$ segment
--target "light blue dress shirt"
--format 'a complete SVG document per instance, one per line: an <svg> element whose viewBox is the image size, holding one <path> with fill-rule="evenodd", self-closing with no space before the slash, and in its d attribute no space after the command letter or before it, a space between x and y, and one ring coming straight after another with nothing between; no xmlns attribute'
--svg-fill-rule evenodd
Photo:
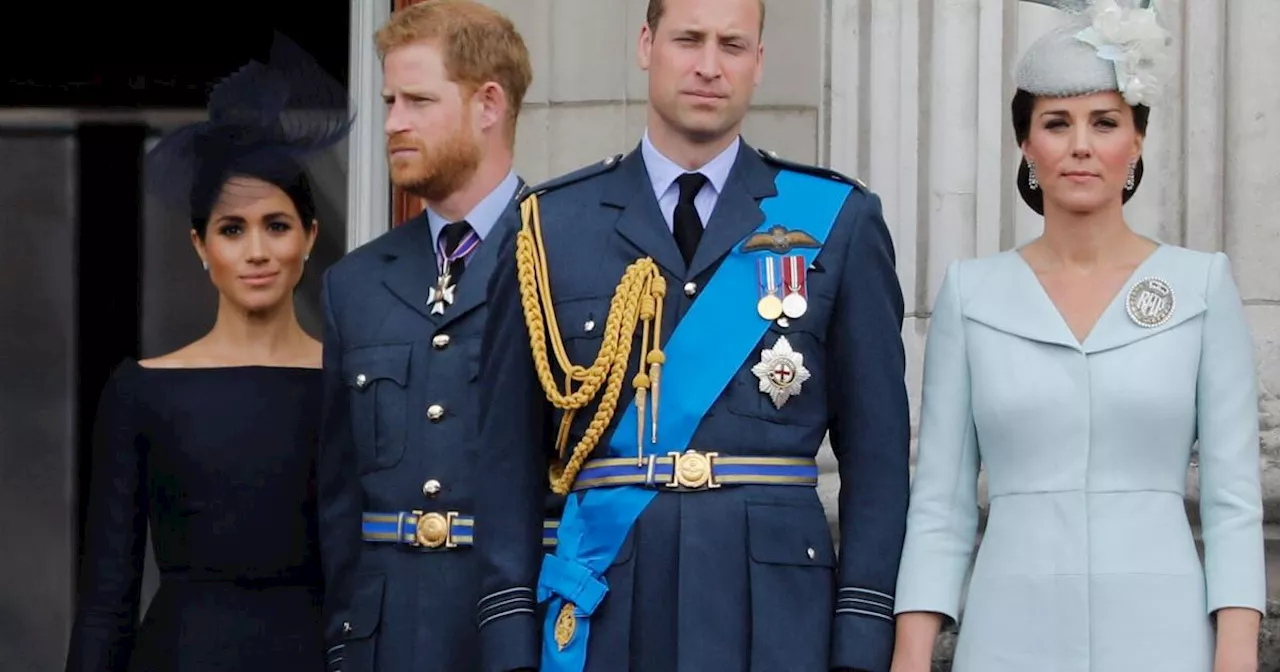
<svg viewBox="0 0 1280 672"><path fill-rule="evenodd" d="M641 152L654 192L669 230L673 230L673 214L679 198L679 188L675 181L685 172L700 172L709 180L695 197L694 205L705 228L736 160L741 142L737 137L732 144L702 167L694 171L688 171L665 156L653 145L646 130L641 145Z"/></svg>
<svg viewBox="0 0 1280 672"><path fill-rule="evenodd" d="M514 197L520 181L512 169L500 184L474 207L464 218L476 233L483 243ZM452 222L427 207L426 212L433 241L438 250L440 236L445 226Z"/></svg>

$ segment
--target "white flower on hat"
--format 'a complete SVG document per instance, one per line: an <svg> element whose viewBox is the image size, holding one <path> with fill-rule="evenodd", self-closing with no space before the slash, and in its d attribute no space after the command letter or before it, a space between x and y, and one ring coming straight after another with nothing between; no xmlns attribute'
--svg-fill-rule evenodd
<svg viewBox="0 0 1280 672"><path fill-rule="evenodd" d="M1170 34L1158 21L1154 8L1140 9L1121 7L1116 0L1096 0L1090 9L1092 24L1078 33L1076 38L1096 48L1098 57L1113 63L1119 90L1128 104L1150 106L1158 100L1163 85L1171 73L1172 63L1166 47L1170 41Z"/></svg>

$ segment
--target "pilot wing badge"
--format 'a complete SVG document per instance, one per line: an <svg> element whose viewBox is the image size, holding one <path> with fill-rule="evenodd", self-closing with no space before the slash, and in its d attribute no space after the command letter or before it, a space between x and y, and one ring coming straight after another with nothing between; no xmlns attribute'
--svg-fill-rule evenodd
<svg viewBox="0 0 1280 672"><path fill-rule="evenodd" d="M822 245L810 234L802 230L790 230L783 226L775 225L766 232L758 232L748 237L742 244L740 248L743 253L762 251L771 251L778 254L785 254L795 248L806 248L819 249Z"/></svg>

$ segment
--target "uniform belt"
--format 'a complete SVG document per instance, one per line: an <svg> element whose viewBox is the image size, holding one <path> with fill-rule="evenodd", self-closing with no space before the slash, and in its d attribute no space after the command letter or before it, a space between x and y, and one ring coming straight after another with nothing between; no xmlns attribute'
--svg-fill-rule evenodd
<svg viewBox="0 0 1280 672"><path fill-rule="evenodd" d="M362 536L365 541L404 544L412 547L437 550L471 546L473 542L474 517L453 512L425 512L415 511L385 513L364 512L362 524ZM543 547L553 547L557 544L558 520L546 520L543 527Z"/></svg>
<svg viewBox="0 0 1280 672"><path fill-rule="evenodd" d="M725 485L767 485L816 486L818 481L818 469L816 461L811 458L777 457L745 457L727 456L712 452L691 451L683 453L674 452L664 455L650 455L639 461L635 458L609 458L589 460L585 463L574 484L573 490L577 491L595 488L628 485L638 485L674 491L698 491L715 489Z"/></svg>

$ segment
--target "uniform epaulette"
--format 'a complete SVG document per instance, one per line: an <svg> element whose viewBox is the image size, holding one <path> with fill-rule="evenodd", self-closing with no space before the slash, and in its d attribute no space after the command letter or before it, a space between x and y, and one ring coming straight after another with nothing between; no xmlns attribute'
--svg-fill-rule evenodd
<svg viewBox="0 0 1280 672"><path fill-rule="evenodd" d="M768 162L781 167L796 171L819 176L857 186L865 191L869 189L865 182L857 178L851 177L830 169L791 161L780 157L777 152L771 150L757 149L759 155Z"/></svg>
<svg viewBox="0 0 1280 672"><path fill-rule="evenodd" d="M551 179L526 190L524 195L533 194L542 195L555 190L613 170L621 163L622 154L618 154L563 175Z"/></svg>

